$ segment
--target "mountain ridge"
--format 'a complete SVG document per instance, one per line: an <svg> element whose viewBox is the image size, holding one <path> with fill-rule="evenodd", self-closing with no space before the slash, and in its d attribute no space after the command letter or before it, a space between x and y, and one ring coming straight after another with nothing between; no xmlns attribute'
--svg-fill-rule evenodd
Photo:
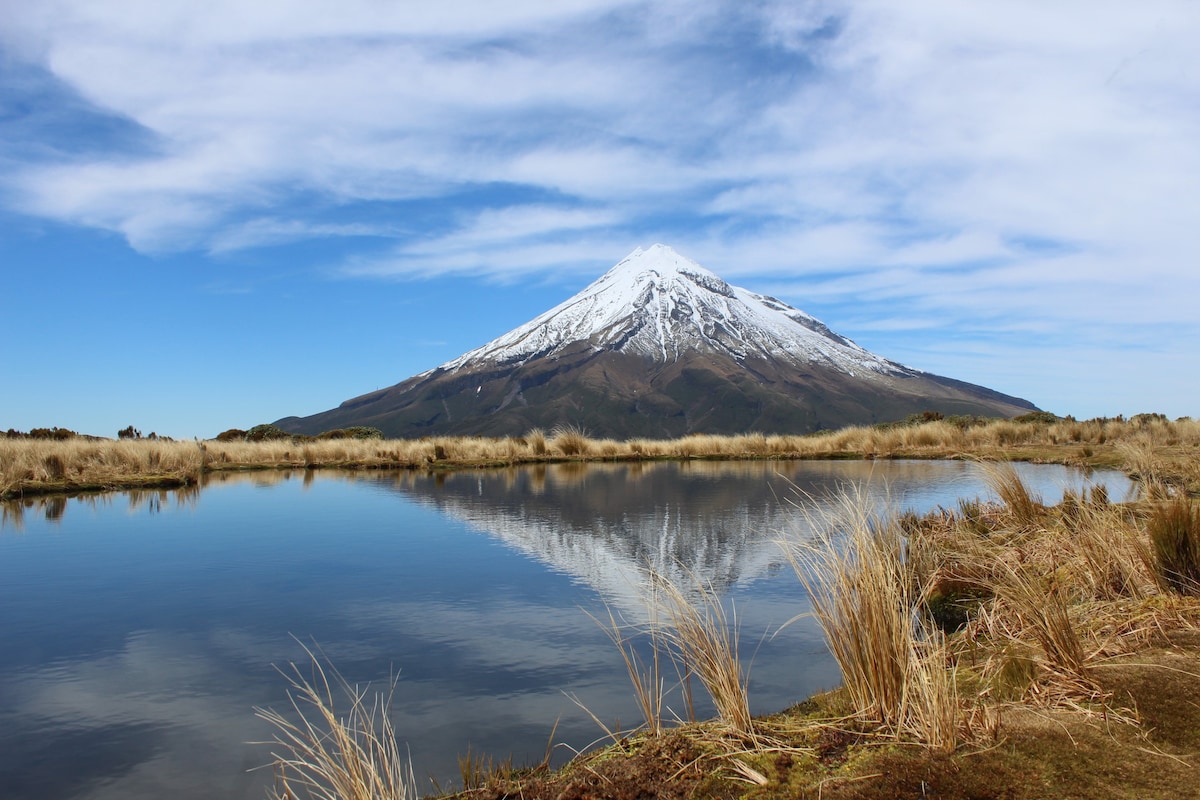
<svg viewBox="0 0 1200 800"><path fill-rule="evenodd" d="M734 286L661 243L644 250L640 247L583 290L535 318L480 347L390 387L347 400L336 408L307 417L285 417L274 424L290 432L309 433L351 425L378 427L388 436L457 435L520 435L532 429L576 424L594 435L616 437L674 437L691 433L801 433L847 425L889 421L922 411L1007 417L1036 409L1031 403L987 388L917 370L871 353L810 315L776 299Z"/></svg>

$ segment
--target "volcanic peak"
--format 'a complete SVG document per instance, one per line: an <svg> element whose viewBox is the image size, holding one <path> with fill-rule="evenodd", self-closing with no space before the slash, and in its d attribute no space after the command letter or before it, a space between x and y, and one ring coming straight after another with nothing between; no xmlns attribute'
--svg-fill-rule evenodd
<svg viewBox="0 0 1200 800"><path fill-rule="evenodd" d="M516 366L535 358L547 357L582 343L596 351L607 350L637 355L659 363L675 363L682 355L708 352L728 355L740 361L753 356L800 365L821 362L853 375L856 370L882 375L912 371L869 352L835 333L815 318L778 300L732 286L713 273L665 245L656 244L644 250L638 248L578 294L522 326L438 368L447 372L486 364Z"/></svg>

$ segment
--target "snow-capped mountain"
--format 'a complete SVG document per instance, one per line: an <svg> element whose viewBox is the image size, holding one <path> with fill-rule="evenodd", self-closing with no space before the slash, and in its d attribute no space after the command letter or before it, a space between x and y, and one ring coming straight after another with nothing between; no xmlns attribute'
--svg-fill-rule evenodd
<svg viewBox="0 0 1200 800"><path fill-rule="evenodd" d="M574 424L597 436L679 436L687 433L800 432L898 419L922 411L1009 417L1035 408L1026 401L977 386L915 370L869 352L806 313L770 297L736 287L661 243L643 250L639 248L582 291L529 322L472 351L392 387L346 401L338 408L305 418L289 417L275 423L289 431L311 433L352 425L376 426L390 436L457 434L520 435L532 429Z"/></svg>
<svg viewBox="0 0 1200 800"><path fill-rule="evenodd" d="M875 355L829 330L820 320L777 300L732 285L665 245L656 244L645 250L638 248L587 288L526 324L438 368L450 371L490 363L516 366L534 358L548 357L584 341L596 349L641 356L659 363L670 363L690 353L709 351L724 354L740 361L750 357L776 359L800 365L822 361L845 371L867 370L881 374L899 373L906 369Z"/></svg>

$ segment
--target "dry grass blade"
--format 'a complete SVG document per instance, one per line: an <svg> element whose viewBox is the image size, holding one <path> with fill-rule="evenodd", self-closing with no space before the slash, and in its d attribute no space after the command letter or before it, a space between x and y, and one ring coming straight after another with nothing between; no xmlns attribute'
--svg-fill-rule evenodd
<svg viewBox="0 0 1200 800"><path fill-rule="evenodd" d="M1083 644L1069 616L1065 592L1053 581L1043 581L1029 570L1009 566L1007 579L998 588L1000 594L1011 606L1041 646L1049 666L1062 676L1087 681L1086 659Z"/></svg>
<svg viewBox="0 0 1200 800"><path fill-rule="evenodd" d="M298 800L305 797L315 800L416 800L417 794L411 762L400 750L389 715L395 684L393 680L387 696L377 693L368 700L367 689L352 686L331 666L327 672L317 657L305 647L312 660L311 677L306 678L298 666L290 663L290 674L284 673L293 689L288 693L295 716L291 718L272 709L256 709L256 715L275 726L276 734L272 744L278 748L272 755L277 784L272 796L276 800ZM347 710L339 713L334 687L348 702Z"/></svg>
<svg viewBox="0 0 1200 800"><path fill-rule="evenodd" d="M735 618L730 619L713 587L698 581L693 582L694 598L664 575L651 572L651 578L663 604L671 627L665 634L677 649L683 665L682 674L695 674L713 700L720 718L740 735L753 736L753 725L749 707L745 674L742 668L738 651L738 630Z"/></svg>
<svg viewBox="0 0 1200 800"><path fill-rule="evenodd" d="M662 732L665 684L662 676L660 659L662 648L656 625L650 625L648 633L652 650L649 663L638 653L634 639L627 632L633 627L618 621L609 607L607 624L589 613L591 617L602 629L620 652L642 716L644 726L651 735L657 736Z"/></svg>

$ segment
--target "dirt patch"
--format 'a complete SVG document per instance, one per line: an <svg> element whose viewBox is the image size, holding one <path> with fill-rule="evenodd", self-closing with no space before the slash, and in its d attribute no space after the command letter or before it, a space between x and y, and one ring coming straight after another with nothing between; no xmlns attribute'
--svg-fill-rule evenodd
<svg viewBox="0 0 1200 800"><path fill-rule="evenodd" d="M1101 665L1095 672L1101 686L1112 693L1113 705L1129 707L1141 721L1141 729L1150 745L1169 753L1186 756L1200 751L1200 631L1178 631L1171 634L1165 646ZM1195 791L1200 797L1200 783Z"/></svg>

